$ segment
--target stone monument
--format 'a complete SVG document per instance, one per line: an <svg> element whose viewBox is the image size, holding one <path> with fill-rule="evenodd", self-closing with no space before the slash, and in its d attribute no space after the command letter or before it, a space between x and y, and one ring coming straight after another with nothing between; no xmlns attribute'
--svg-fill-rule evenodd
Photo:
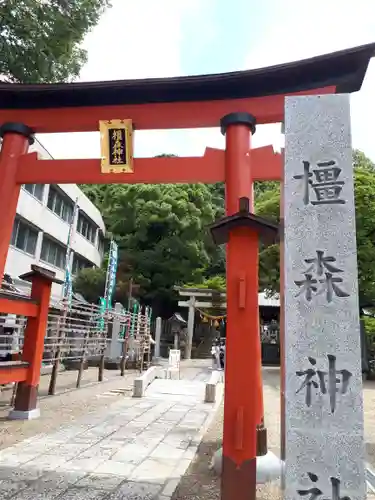
<svg viewBox="0 0 375 500"><path fill-rule="evenodd" d="M116 303L114 309L115 314L113 315L113 319L111 331L111 337L110 341L107 346L105 353L105 369L116 370L120 369L120 364L122 352L122 338L120 341L120 334L122 326L121 319L122 314L123 316L123 307L121 303Z"/></svg>
<svg viewBox="0 0 375 500"><path fill-rule="evenodd" d="M156 320L155 337L155 342L154 355L155 361L158 361L160 357L160 345L161 341L162 325L162 318L157 316Z"/></svg>
<svg viewBox="0 0 375 500"><path fill-rule="evenodd" d="M294 500L304 498L311 500L363 500L365 496L363 417L360 333L358 298L357 263L352 151L351 144L349 95L324 95L303 97L287 97L285 107L285 175L284 194L285 212L284 225L285 363L285 499Z"/></svg>

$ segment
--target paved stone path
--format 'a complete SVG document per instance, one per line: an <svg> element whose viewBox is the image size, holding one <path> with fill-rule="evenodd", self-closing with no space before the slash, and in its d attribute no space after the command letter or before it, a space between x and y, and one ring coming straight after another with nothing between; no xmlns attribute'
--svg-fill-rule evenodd
<svg viewBox="0 0 375 500"><path fill-rule="evenodd" d="M204 382L209 376L201 373L192 380L155 380L148 389L143 399L124 398L109 405L106 410L89 414L69 426L63 426L56 432L37 435L0 452L0 499L5 500L103 500L165 500L170 498L180 479L194 457L196 450L220 403L221 396L214 405L203 403L204 391Z"/></svg>

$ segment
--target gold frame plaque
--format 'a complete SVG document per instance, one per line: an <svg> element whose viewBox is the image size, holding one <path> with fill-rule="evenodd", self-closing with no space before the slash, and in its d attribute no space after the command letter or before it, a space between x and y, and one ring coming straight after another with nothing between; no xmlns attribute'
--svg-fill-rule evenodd
<svg viewBox="0 0 375 500"><path fill-rule="evenodd" d="M101 173L134 173L133 162L133 133L132 120L128 119L114 119L112 120L99 120L101 155Z"/></svg>

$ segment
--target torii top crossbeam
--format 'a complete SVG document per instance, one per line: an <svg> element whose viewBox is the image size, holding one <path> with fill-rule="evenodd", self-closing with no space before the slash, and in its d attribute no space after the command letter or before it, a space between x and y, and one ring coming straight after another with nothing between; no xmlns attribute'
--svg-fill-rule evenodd
<svg viewBox="0 0 375 500"><path fill-rule="evenodd" d="M249 112L255 116L258 124L283 122L284 95L302 94L349 93L360 90L370 58L375 54L375 43L291 63L253 70L211 75L156 79L29 85L4 83L0 85L0 124L6 122L24 122L37 133L97 131L99 120L109 120L115 117L130 117L136 129L159 129L216 127L224 115L238 110Z"/></svg>

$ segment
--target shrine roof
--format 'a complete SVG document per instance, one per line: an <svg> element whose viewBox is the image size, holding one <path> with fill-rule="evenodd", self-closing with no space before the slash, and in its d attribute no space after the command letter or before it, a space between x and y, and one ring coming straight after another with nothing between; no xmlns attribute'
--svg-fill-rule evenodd
<svg viewBox="0 0 375 500"><path fill-rule="evenodd" d="M375 43L357 47L290 63L252 70L206 75L156 79L109 81L48 84L24 84L0 83L0 109L40 109L72 107L106 106L117 105L209 101L261 97L282 94L288 94L331 86L335 87L337 93L350 93L360 90L370 59L375 55Z"/></svg>

